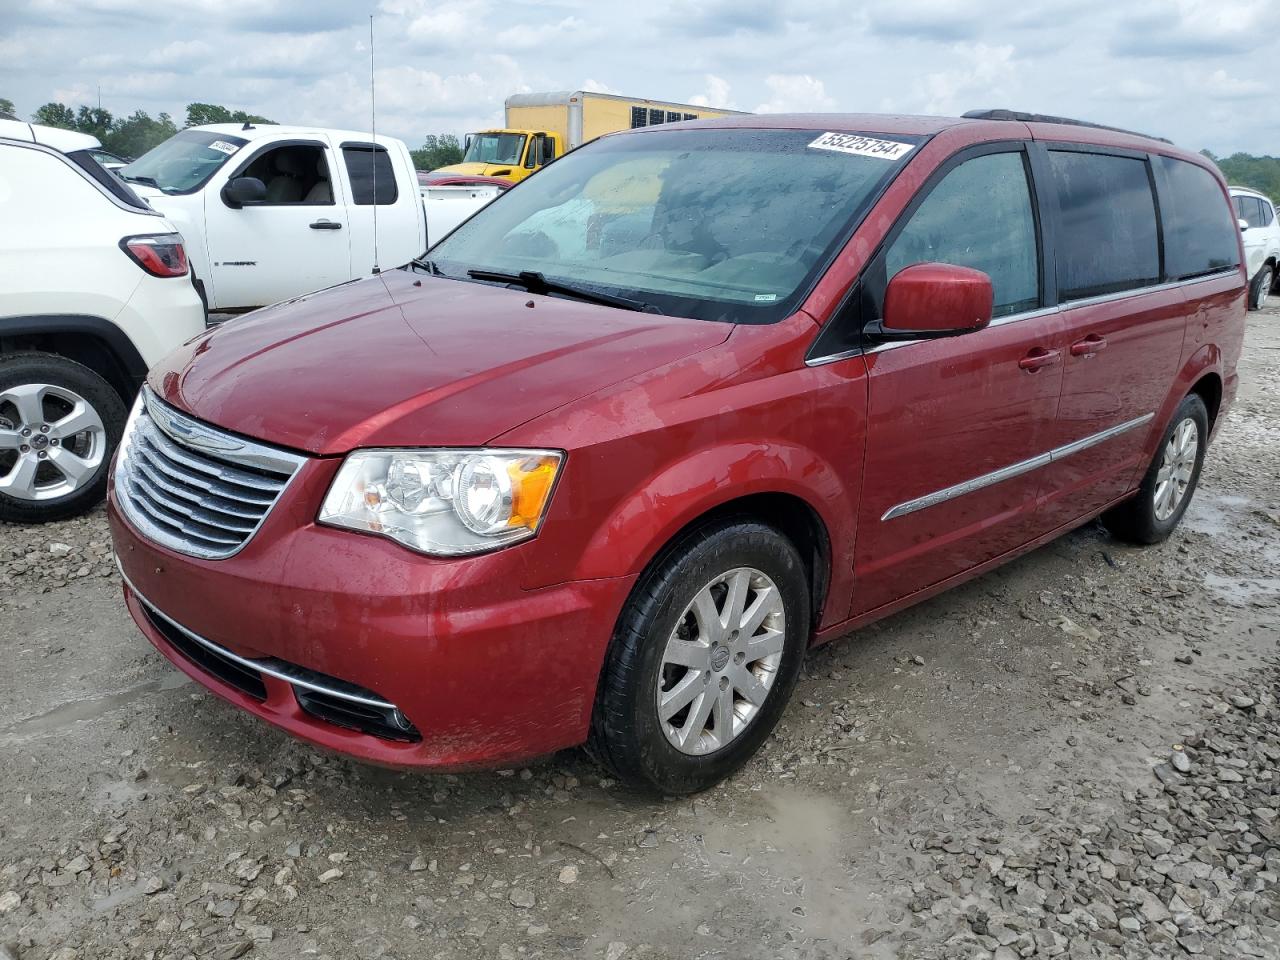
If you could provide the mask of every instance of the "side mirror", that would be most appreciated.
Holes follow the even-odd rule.
[[[970,268],[940,263],[921,263],[904,268],[890,280],[884,297],[884,317],[870,332],[885,340],[914,339],[920,337],[957,335],[982,329],[990,323],[993,310],[993,284],[987,273]]]
[[[1244,232],[1250,229],[1250,225],[1248,221],[1242,218],[1237,220],[1240,231]]]
[[[263,181],[255,177],[238,177],[229,181],[222,189],[221,196],[224,202],[233,209],[238,209],[247,204],[257,204],[266,201],[266,187]]]

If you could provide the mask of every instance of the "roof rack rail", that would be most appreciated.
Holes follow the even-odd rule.
[[[1117,127],[1091,122],[1055,116],[1023,112],[1004,109],[984,109],[965,112],[961,117],[968,119],[1029,122],[1071,125],[1104,130],[1136,136],[1172,144],[1171,140]]]

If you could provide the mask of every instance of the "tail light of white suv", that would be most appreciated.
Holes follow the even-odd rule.
[[[181,235],[174,233],[158,235],[147,235],[127,237],[120,241],[120,247],[130,258],[149,274],[159,277],[180,277],[188,274],[188,262]]]

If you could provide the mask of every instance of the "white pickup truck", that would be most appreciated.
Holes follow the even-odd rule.
[[[196,286],[209,310],[238,310],[269,304],[408,262],[501,191],[496,185],[422,187],[422,194],[408,149],[401,140],[358,132],[296,126],[220,124],[187,128],[118,171],[119,175],[178,228],[184,238]]]

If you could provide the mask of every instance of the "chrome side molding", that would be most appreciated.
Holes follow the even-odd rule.
[[[1109,440],[1126,432],[1142,426],[1153,420],[1155,413],[1149,413],[1030,458],[897,505],[889,509],[882,517],[883,522],[922,510],[1030,472]]]

